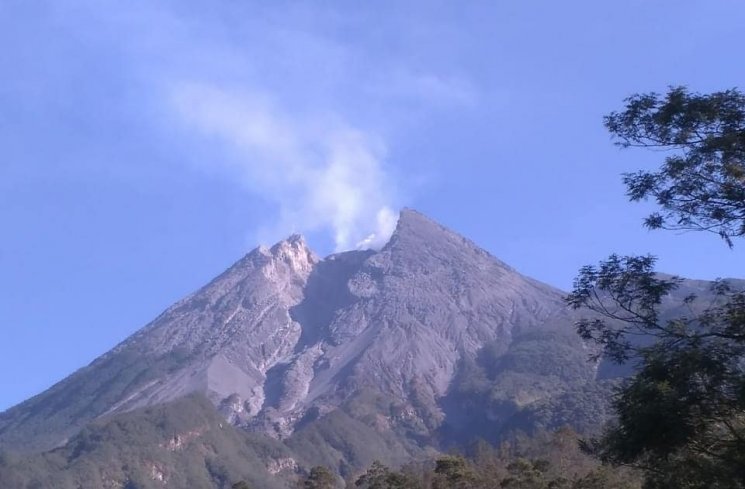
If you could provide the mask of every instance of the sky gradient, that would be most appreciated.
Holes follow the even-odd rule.
[[[384,243],[400,206],[411,206],[466,236],[523,273],[566,290],[579,267],[616,252],[657,254],[661,270],[694,278],[745,277],[745,255],[740,245],[730,250],[714,235],[647,232],[640,223],[650,206],[627,203],[620,173],[654,166],[664,155],[616,148],[602,126],[602,118],[633,92],[662,91],[671,84],[703,92],[742,86],[745,74],[740,45],[745,8],[740,0],[509,2],[314,2],[77,1],[0,1],[0,334],[0,411],[37,393],[86,364],[147,323],[170,304],[207,282],[252,248],[301,231],[318,254]]]

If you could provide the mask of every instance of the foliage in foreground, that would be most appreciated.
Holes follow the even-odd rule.
[[[642,170],[624,175],[628,195],[632,201],[653,199],[660,209],[646,219],[645,224],[652,229],[702,230],[715,232],[731,246],[734,238],[745,236],[745,95],[736,89],[706,94],[693,93],[682,87],[673,87],[664,96],[656,93],[638,94],[627,99],[624,110],[612,113],[605,118],[605,125],[621,147],[641,147],[667,152],[663,162],[655,171]]]
[[[686,308],[670,318],[659,313],[666,300],[681,284],[680,279],[655,274],[653,256],[611,256],[606,262],[582,268],[567,302],[574,307],[592,311],[595,315],[578,323],[579,335],[600,345],[606,357],[619,363],[632,362],[637,368],[636,374],[619,390],[614,405],[618,420],[598,439],[590,441],[586,447],[606,462],[640,467],[645,473],[644,488],[696,488],[741,489],[745,487],[745,292],[731,288],[727,282],[716,282],[706,303],[693,294],[685,298]],[[715,231],[732,248],[735,239],[745,237],[745,96],[735,89],[706,95],[691,93],[683,88],[671,88],[667,95],[645,94],[627,98],[625,110],[610,114],[604,122],[623,147],[639,146],[669,151],[657,170],[624,175],[630,200],[653,199],[660,209],[644,221],[649,228]]]
[[[331,470],[320,467],[313,468],[307,477],[301,479],[298,486],[308,489],[329,489],[341,487],[369,489],[634,489],[640,487],[637,475],[629,470],[604,467],[580,450],[576,433],[566,427],[554,433],[543,432],[533,437],[519,436],[512,441],[495,448],[483,442],[476,443],[466,456],[454,454],[443,456],[430,462],[408,464],[397,470],[375,461],[362,475],[348,479],[344,485],[341,480],[330,480]],[[323,479],[317,474],[324,474]]]

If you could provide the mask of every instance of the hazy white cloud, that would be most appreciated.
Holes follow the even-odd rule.
[[[337,251],[358,247],[380,247],[386,242],[395,226],[396,217],[390,206],[393,190],[384,168],[385,148],[383,142],[373,135],[352,127],[339,118],[320,115],[302,117],[289,115],[269,96],[252,92],[200,83],[182,83],[172,86],[170,96],[172,107],[184,122],[203,135],[231,148],[234,154],[226,160],[230,170],[237,172],[247,189],[278,206],[280,217],[267,233],[271,235],[291,231],[327,230],[332,233]]]
[[[103,41],[121,47],[122,66],[142,90],[139,101],[169,134],[175,125],[184,131],[183,151],[214,151],[214,158],[199,163],[209,171],[218,167],[230,178],[237,178],[250,195],[275,205],[278,214],[267,216],[266,222],[251,224],[256,235],[263,240],[277,239],[292,232],[325,232],[331,234],[337,250],[384,245],[395,226],[397,214],[394,209],[403,201],[399,186],[394,184],[385,140],[410,128],[431,109],[443,110],[474,105],[477,93],[468,81],[454,74],[410,69],[407,60],[345,35],[349,26],[342,11],[298,5],[285,8],[237,3],[217,10],[186,2],[158,4],[137,1],[127,7],[82,0],[92,19],[80,19],[85,25],[100,24]],[[78,17],[60,16],[70,23]],[[414,182],[419,176],[411,175],[407,181]]]

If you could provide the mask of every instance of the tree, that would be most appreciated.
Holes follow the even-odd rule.
[[[336,484],[336,478],[332,472],[327,467],[321,466],[316,466],[311,468],[309,475],[305,479],[302,484],[302,487],[306,489],[333,489]]]
[[[500,487],[504,489],[569,489],[570,483],[567,479],[561,478],[550,480],[546,473],[549,467],[549,463],[544,460],[535,460],[517,459],[506,467],[510,475],[500,482]]]
[[[664,96],[654,93],[635,95],[627,99],[625,110],[612,113],[605,118],[605,125],[622,147],[640,147],[653,148],[670,152],[657,171],[640,171],[623,175],[628,195],[632,201],[653,198],[661,209],[650,215],[644,223],[651,228],[706,230],[716,232],[731,246],[732,238],[745,236],[745,95],[735,89],[709,94],[690,93],[685,87],[674,87]]]
[[[364,489],[415,489],[419,486],[416,480],[406,474],[390,470],[390,469],[378,461],[375,461],[367,471],[356,480],[355,485]]]
[[[661,317],[659,310],[663,299],[678,288],[682,280],[654,273],[655,258],[650,256],[622,257],[613,254],[606,262],[582,268],[567,299],[571,306],[591,311],[593,315],[577,323],[580,336],[600,344],[604,355],[619,363],[633,361],[638,371],[618,392],[615,402],[618,419],[601,438],[588,442],[585,447],[607,462],[631,465],[644,469],[646,488],[680,487],[697,488],[745,488],[745,293],[730,288],[725,282],[715,282],[706,303],[694,296],[684,297],[686,311],[673,317]],[[745,98],[736,89],[709,95],[692,94],[683,88],[672,88],[664,98],[655,94],[637,95],[627,99],[625,111],[609,115],[604,122],[612,134],[620,138],[622,146],[654,147],[673,151],[657,171],[643,171],[623,176],[631,201],[654,197],[660,209],[645,220],[647,227],[716,231],[731,248],[735,238],[745,237]]]
[[[247,482],[243,481],[238,481],[240,482],[234,483],[231,487],[231,489],[250,489],[250,487]]]
[[[634,480],[630,480],[622,475],[621,476],[615,471],[608,470],[608,467],[602,467],[592,471],[574,482],[571,489],[636,489],[638,486]]]
[[[463,489],[475,487],[477,477],[468,461],[464,458],[460,456],[445,456],[437,459],[434,470],[436,477],[433,484],[433,488],[438,489]]]

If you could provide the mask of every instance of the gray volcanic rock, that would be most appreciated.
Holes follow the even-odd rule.
[[[93,419],[184,397],[192,392],[203,393],[231,423],[282,438],[292,435],[305,420],[331,412],[361,392],[373,390],[402,405],[408,424],[426,425],[430,433],[448,418],[458,419],[446,401],[456,399],[449,394],[464,363],[477,362],[486,347],[498,364],[490,372],[513,382],[502,391],[517,407],[563,393],[565,383],[583,384],[594,380],[596,366],[586,362],[587,349],[573,331],[573,318],[563,302],[564,292],[523,276],[472,243],[412,210],[404,209],[390,242],[380,251],[349,251],[319,260],[297,235],[268,248],[258,247],[202,289],[179,302],[122,344],[45,392],[0,415],[0,447],[48,448],[59,444]],[[547,363],[532,371],[533,353],[547,347]],[[550,355],[555,343],[562,352],[559,359]]]
[[[235,420],[255,415],[261,408],[265,400],[264,385],[267,370],[292,355],[301,334],[301,325],[292,319],[289,309],[301,301],[307,278],[318,261],[300,236],[293,236],[269,249],[259,246],[202,289],[175,304],[144,328],[109,352],[41,394],[0,414],[0,446],[42,448],[56,446],[91,420],[104,415],[123,412],[176,399],[193,392],[201,392],[219,406],[231,406],[230,414]]]

